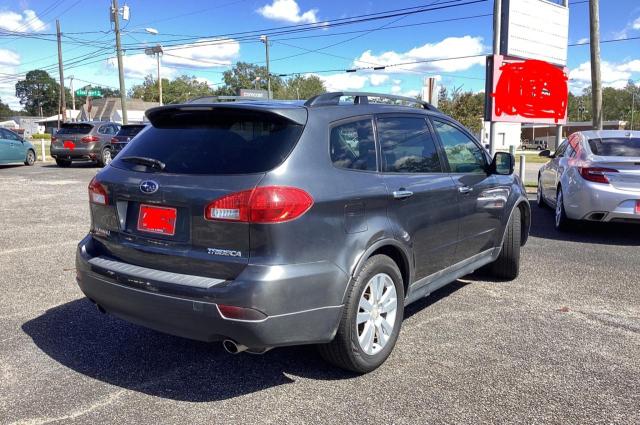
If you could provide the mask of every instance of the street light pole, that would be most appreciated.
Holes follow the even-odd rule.
[[[157,73],[158,77],[159,97],[159,102],[161,106],[163,105],[162,84],[162,82],[160,70],[160,58],[161,54],[159,52],[155,54],[157,55]]]
[[[270,71],[269,50],[269,41],[268,36],[264,35],[262,35],[261,37],[260,35],[260,40],[265,44],[266,54],[266,59],[267,81],[267,87],[268,93],[267,98],[271,100],[271,86]]]
[[[124,75],[122,53],[120,36],[119,17],[119,9],[118,0],[112,0],[112,9],[111,11],[114,23],[114,27],[116,44],[116,48],[119,78],[119,84],[123,124],[128,124],[126,97],[126,92],[124,79]]]
[[[145,54],[152,56],[155,55],[157,56],[157,76],[158,80],[159,98],[159,102],[161,106],[163,104],[162,85],[160,69],[160,57],[163,53],[163,47],[159,44],[153,47],[145,49]]]

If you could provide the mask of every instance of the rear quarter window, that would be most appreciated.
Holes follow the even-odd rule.
[[[588,143],[593,154],[601,156],[637,157],[640,157],[640,138],[603,138],[599,139],[590,139]]]
[[[299,139],[304,126],[272,113],[247,110],[227,110],[221,109],[212,111],[195,111],[179,114],[141,132],[125,149],[111,165],[129,169],[140,166],[122,160],[129,156],[138,156],[156,159],[166,164],[163,172],[181,174],[246,174],[266,172],[280,165],[287,157]]]

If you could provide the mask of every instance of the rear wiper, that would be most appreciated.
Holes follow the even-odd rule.
[[[151,167],[159,170],[163,170],[165,168],[166,164],[159,160],[153,158],[138,156],[128,156],[122,158],[122,161],[130,162]]]

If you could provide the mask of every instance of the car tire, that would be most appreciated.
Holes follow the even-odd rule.
[[[26,158],[25,159],[24,164],[28,166],[32,166],[35,164],[36,160],[36,155],[34,150],[30,149],[27,152]]]
[[[542,191],[542,188],[541,179],[539,175],[536,193],[536,204],[541,208],[547,208],[547,205],[544,199]]]
[[[98,166],[103,167],[110,164],[112,160],[111,152],[110,148],[104,147],[101,152],[100,157],[98,160]]]
[[[504,280],[513,280],[517,278],[519,274],[521,239],[521,215],[519,207],[515,207],[508,222],[501,248],[499,256],[487,269],[489,275],[495,279]]]
[[[65,167],[69,167],[71,165],[72,161],[68,159],[59,159],[57,158],[55,159],[57,166],[65,168]]]
[[[365,373],[375,370],[388,358],[398,338],[403,318],[404,306],[404,288],[400,271],[396,263],[390,258],[384,255],[376,255],[368,259],[349,288],[336,335],[330,343],[317,346],[321,356],[328,362],[340,368],[357,373]]]
[[[557,231],[566,231],[570,229],[573,223],[572,220],[567,217],[566,212],[564,206],[564,198],[562,188],[563,187],[559,186],[557,191],[555,211],[554,221],[554,225]]]

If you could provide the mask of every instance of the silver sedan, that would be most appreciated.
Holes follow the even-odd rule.
[[[562,231],[574,220],[581,220],[611,222],[629,222],[640,223],[640,131],[603,130],[579,132],[573,134],[559,146],[552,155],[549,150],[539,153],[551,160],[540,169],[538,179],[537,201],[539,206],[548,205],[555,209],[555,227]]]

